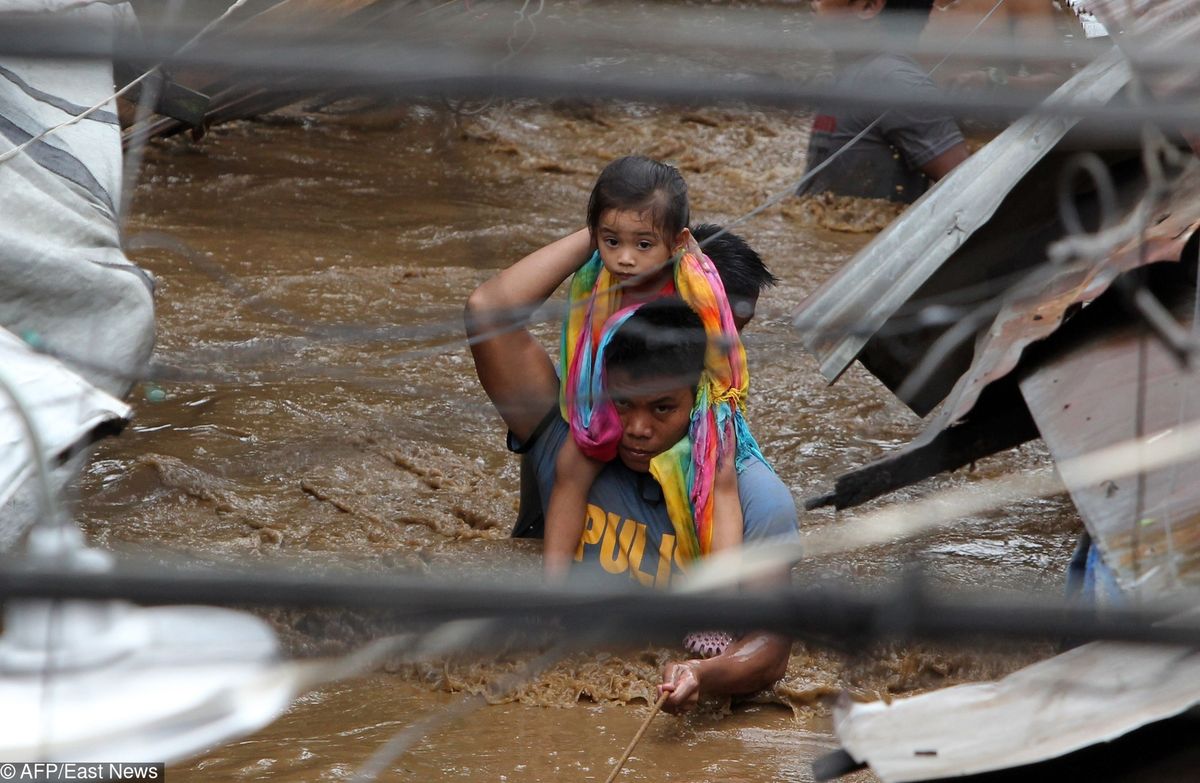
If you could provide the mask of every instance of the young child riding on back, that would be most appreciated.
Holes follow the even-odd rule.
[[[687,516],[688,533],[695,528],[693,556],[738,546],[742,539],[743,518],[738,492],[735,454],[739,436],[757,454],[757,447],[740,417],[747,381],[744,355],[723,286],[710,260],[701,253],[687,227],[689,210],[686,184],[675,167],[633,155],[610,163],[600,174],[589,200],[587,218],[589,233],[596,252],[571,281],[571,309],[564,324],[560,372],[562,380],[561,409],[573,432],[557,456],[555,479],[546,514],[543,570],[548,581],[560,581],[569,569],[585,525],[588,491],[605,464],[621,454],[627,462],[647,462],[658,481],[686,485],[683,492],[663,491],[674,518]],[[629,401],[608,395],[602,356],[605,338],[639,305],[667,296],[679,296],[702,316],[710,343],[692,411],[679,411],[676,399]],[[658,455],[639,451],[638,416],[670,417],[683,414],[694,422],[685,443]],[[607,430],[593,411],[610,404],[618,415],[607,417]],[[702,443],[693,443],[699,431]]]

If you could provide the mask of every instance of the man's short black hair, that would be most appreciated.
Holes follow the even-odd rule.
[[[617,329],[605,351],[605,370],[610,373],[614,370],[624,371],[634,380],[665,379],[664,387],[696,386],[704,367],[707,341],[701,318],[679,297],[664,297],[643,305]]]
[[[899,38],[919,36],[927,23],[933,6],[933,0],[885,0],[879,18],[891,36]]]
[[[776,285],[778,280],[767,268],[759,255],[738,235],[728,231],[713,239],[709,239],[722,230],[721,226],[713,224],[701,224],[692,229],[692,234],[714,264],[730,299],[756,300],[764,288]]]
[[[933,6],[933,0],[886,0],[884,8],[884,12],[906,12],[928,16]]]

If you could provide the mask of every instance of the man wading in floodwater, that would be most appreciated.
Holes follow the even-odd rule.
[[[588,517],[571,574],[633,580],[663,588],[680,572],[674,532],[658,483],[649,474],[649,460],[687,436],[695,386],[704,365],[705,337],[699,317],[676,299],[643,306],[614,335],[608,351],[609,392],[616,402],[623,433],[617,459],[605,466],[588,493]],[[535,252],[481,285],[469,298],[465,317],[475,364],[482,385],[510,430],[510,446],[529,453],[545,499],[554,480],[556,455],[570,434],[558,411],[559,380],[548,353],[526,327],[526,317],[588,260],[594,249],[588,230],[582,230]],[[711,658],[669,662],[663,669],[663,689],[672,692],[663,708],[677,713],[692,708],[700,695],[746,694],[765,688],[785,673],[791,641],[774,633],[752,632],[729,644],[723,652]],[[795,505],[786,487],[763,463],[757,463],[737,475],[744,521],[743,540],[751,542],[777,537],[791,542],[797,539]]]

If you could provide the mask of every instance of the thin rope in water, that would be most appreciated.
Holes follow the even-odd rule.
[[[653,705],[650,713],[645,719],[608,776],[605,783],[613,783],[622,768],[639,742],[652,721],[656,716],[671,693],[664,691]]]

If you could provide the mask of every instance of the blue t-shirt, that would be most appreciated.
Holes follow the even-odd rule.
[[[590,488],[584,531],[576,551],[573,573],[582,572],[584,576],[624,575],[645,586],[666,587],[673,576],[685,570],[676,553],[674,532],[659,484],[650,474],[632,471],[618,459],[607,464]],[[796,507],[790,491],[767,465],[754,458],[738,471],[738,489],[744,519],[743,540],[747,543],[772,539],[794,544],[798,539]],[[569,435],[569,427],[555,411],[545,419],[526,444],[517,444],[510,433],[509,448],[519,453],[527,453],[543,500],[543,514],[554,484],[557,454]]]

